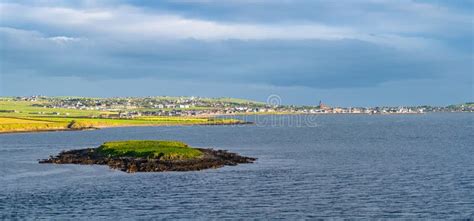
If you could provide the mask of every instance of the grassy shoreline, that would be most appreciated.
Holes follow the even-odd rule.
[[[205,125],[226,125],[245,124],[248,122],[232,119],[204,118],[174,117],[145,118],[133,119],[117,119],[95,118],[47,118],[43,117],[39,118],[33,117],[10,117],[2,116],[0,119],[0,134],[15,133],[45,132],[64,131],[90,130],[113,127],[158,126],[182,126]]]

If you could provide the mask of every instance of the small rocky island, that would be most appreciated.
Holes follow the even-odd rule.
[[[92,148],[64,151],[56,156],[52,156],[48,159],[40,160],[39,163],[70,164],[88,164],[107,165],[111,168],[130,173],[137,172],[153,172],[176,171],[196,171],[205,169],[222,167],[227,165],[232,166],[242,163],[253,163],[257,158],[246,157],[223,150],[219,150],[199,148],[192,148],[183,142],[175,141],[143,140],[132,140],[130,141],[117,141],[107,142],[96,148]]]

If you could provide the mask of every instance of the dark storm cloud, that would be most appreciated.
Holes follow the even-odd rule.
[[[101,42],[76,39],[61,39],[47,38],[31,32],[12,33],[4,30],[0,35],[3,43],[0,49],[3,56],[5,69],[12,73],[26,72],[49,76],[76,76],[93,79],[152,77],[163,79],[195,79],[228,82],[255,83],[282,86],[298,86],[322,88],[367,87],[390,81],[397,81],[409,79],[428,79],[438,77],[456,65],[463,65],[445,59],[420,52],[406,52],[359,41],[351,40],[326,41],[322,40],[288,41],[278,40],[256,40],[252,41],[230,40],[215,42],[209,42],[193,40],[168,41],[149,41],[124,44],[120,42]]]

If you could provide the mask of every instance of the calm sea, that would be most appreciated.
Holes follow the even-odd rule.
[[[474,218],[474,114],[451,114],[395,115],[384,116],[378,115],[273,116],[244,117],[248,120],[256,121],[256,125],[224,126],[144,127],[114,128],[92,131],[11,134],[0,135],[0,218],[39,219],[127,219],[134,218],[205,219],[246,218],[263,219],[362,218]],[[228,150],[259,159],[256,163],[196,172],[143,173],[129,174],[109,169],[105,166],[55,165],[39,165],[36,160],[56,154],[62,150],[99,146],[104,141],[125,139],[172,139],[184,141],[195,147],[210,147]]]

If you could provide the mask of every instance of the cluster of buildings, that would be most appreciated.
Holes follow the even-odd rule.
[[[18,100],[29,101],[37,101],[40,99],[47,101],[45,102],[36,104],[36,106],[42,106],[46,108],[63,108],[70,109],[89,110],[112,111],[132,110],[141,109],[188,109],[196,106],[203,105],[203,103],[197,100],[193,97],[186,99],[176,98],[178,99],[148,98],[55,98],[57,97],[52,98],[40,97],[34,96],[36,97],[19,97]]]
[[[143,116],[198,116],[221,115],[229,115],[265,113],[269,114],[276,113],[313,114],[416,114],[430,112],[474,112],[474,103],[468,103],[461,105],[453,105],[445,107],[420,106],[412,107],[331,107],[321,102],[316,106],[270,105],[268,104],[242,100],[236,101],[232,99],[189,97],[155,97],[133,98],[92,98],[70,97],[55,97],[34,96],[30,97],[16,97],[15,100],[28,101],[35,101],[33,105],[48,108],[54,108],[88,110],[97,110],[111,113],[98,116],[105,118],[131,118]]]
[[[320,113],[325,114],[411,114],[422,113],[426,112],[423,109],[414,107],[351,107],[347,108],[337,107],[331,107],[320,102],[320,104],[315,108],[303,110],[303,112],[312,114],[316,114]]]

